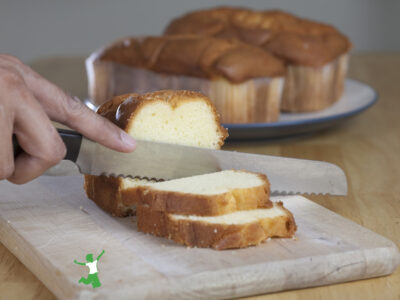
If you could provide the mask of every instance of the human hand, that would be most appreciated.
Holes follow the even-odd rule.
[[[64,158],[66,151],[65,146],[50,120],[64,124],[85,136],[105,146],[118,151],[125,152],[133,151],[135,147],[135,140],[108,120],[90,110],[78,99],[69,96],[59,88],[39,75],[15,57],[0,53],[0,180],[5,179],[17,184],[23,184],[37,177]],[[12,138],[13,133],[17,137],[19,144],[24,151],[14,159],[13,155]]]

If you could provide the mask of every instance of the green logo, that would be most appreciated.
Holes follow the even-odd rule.
[[[98,261],[105,252],[104,250],[103,250],[100,255],[95,259],[97,260],[93,260],[93,254],[87,254],[86,256],[86,260],[87,262],[82,263],[75,260],[74,261],[75,264],[87,266],[89,269],[89,273],[87,278],[83,277],[82,276],[78,283],[82,283],[86,285],[91,284],[93,288],[96,288],[101,286],[101,284],[98,277],[97,264]]]

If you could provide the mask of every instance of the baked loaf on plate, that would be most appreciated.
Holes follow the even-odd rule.
[[[322,109],[334,103],[341,95],[347,68],[348,53],[352,45],[347,37],[342,34],[332,26],[305,19],[280,11],[255,11],[243,8],[221,7],[211,9],[194,11],[174,19],[167,27],[165,31],[166,35],[185,34],[196,34],[204,36],[212,36],[222,38],[234,38],[263,49],[268,53],[280,58],[287,66],[281,110],[295,112],[314,111]]]
[[[194,35],[169,36],[134,38],[128,38],[117,41],[93,54],[87,61],[87,68],[89,80],[89,94],[97,103],[101,103],[114,95],[134,91],[144,92],[162,89],[191,90],[202,92],[212,100],[221,116],[221,122],[227,123],[271,122],[278,120],[285,73],[285,67],[282,61],[259,47],[247,44],[235,39],[224,39]]]
[[[220,124],[219,117],[213,105],[208,98],[199,93],[186,91],[170,91],[166,90],[141,95],[135,94],[128,94],[115,97],[110,101],[103,104],[97,112],[124,130],[135,138],[144,140],[164,142],[200,147],[216,149],[220,148],[227,136],[227,131]],[[134,213],[138,197],[138,186],[149,184],[149,180],[85,175],[85,189],[89,198],[106,211],[116,216],[126,216]]]

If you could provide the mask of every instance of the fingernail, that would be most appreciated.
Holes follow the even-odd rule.
[[[135,148],[136,144],[136,141],[129,135],[126,132],[122,131],[121,130],[120,136],[121,140],[124,144],[130,148]]]

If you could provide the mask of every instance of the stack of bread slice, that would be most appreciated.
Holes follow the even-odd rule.
[[[221,250],[223,249],[240,248],[257,245],[271,237],[292,237],[297,228],[292,214],[283,207],[282,203],[272,203],[269,198],[270,188],[266,176],[252,172],[228,170],[214,173],[149,184],[140,189],[140,201],[137,207],[137,224],[140,231],[168,238],[190,247],[210,247]]]
[[[270,185],[265,175],[244,171],[227,170],[219,172],[160,182],[154,182],[142,179],[127,179],[89,175],[85,176],[85,187],[88,197],[109,213],[118,216],[126,216],[136,213],[138,230],[170,239],[190,247],[211,247],[217,249],[241,248],[258,244],[270,237],[292,237],[297,228],[292,214],[283,207],[282,203],[273,203],[270,199]],[[219,124],[219,117],[208,98],[200,94],[186,91],[162,91],[141,95],[132,94],[116,97],[102,106],[98,112],[135,137],[141,139],[217,149],[221,147],[227,135],[226,130]]]

